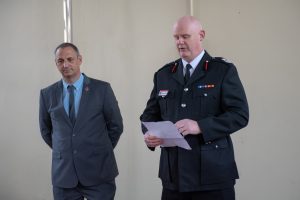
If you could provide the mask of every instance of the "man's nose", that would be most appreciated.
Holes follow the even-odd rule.
[[[65,68],[69,67],[69,64],[66,60],[63,64],[64,69]]]
[[[177,44],[183,44],[184,40],[182,38],[178,38],[177,40]]]

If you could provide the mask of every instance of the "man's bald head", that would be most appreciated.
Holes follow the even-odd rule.
[[[182,58],[188,62],[190,62],[196,57],[200,54],[203,49],[202,44],[202,42],[205,36],[205,32],[202,27],[201,23],[195,17],[191,16],[184,16],[180,18],[179,18],[173,27],[173,34],[175,41],[179,54]]]
[[[203,29],[201,24],[199,20],[192,16],[184,16],[180,18],[179,18],[175,24],[174,23],[174,28],[178,26],[189,26],[199,31]]]

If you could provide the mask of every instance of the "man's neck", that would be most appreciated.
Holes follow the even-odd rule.
[[[63,77],[63,79],[66,83],[70,84],[74,84],[77,80],[79,80],[81,73],[75,77],[69,77],[71,78],[65,77]]]

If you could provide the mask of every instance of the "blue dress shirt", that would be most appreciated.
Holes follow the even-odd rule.
[[[83,84],[84,76],[81,74],[79,79],[75,82],[72,84],[75,88],[74,92],[75,108],[75,116],[77,116],[78,111],[81,97],[82,93]],[[63,82],[63,100],[64,108],[67,114],[69,115],[69,93],[67,88],[70,84],[62,80]]]

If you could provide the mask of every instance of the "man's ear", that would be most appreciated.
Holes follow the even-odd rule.
[[[200,30],[199,34],[200,36],[200,41],[203,41],[205,37],[205,31],[204,30]]]

